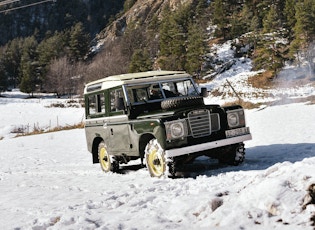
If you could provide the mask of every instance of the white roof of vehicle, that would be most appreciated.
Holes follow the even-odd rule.
[[[149,71],[147,72],[131,73],[111,76],[100,79],[89,83],[85,85],[84,93],[96,91],[96,90],[107,89],[126,84],[152,82],[152,80],[168,80],[172,79],[177,78],[189,77],[190,75],[183,71]]]

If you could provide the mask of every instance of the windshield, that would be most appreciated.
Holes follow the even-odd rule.
[[[184,80],[157,82],[138,85],[129,85],[126,87],[128,96],[129,103],[134,104],[146,102],[157,101],[172,97],[181,97],[195,95],[199,95],[198,91],[195,87],[190,78]]]

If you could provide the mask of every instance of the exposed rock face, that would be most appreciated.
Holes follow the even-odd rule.
[[[115,39],[118,36],[122,36],[125,30],[129,24],[138,25],[147,25],[155,15],[160,19],[162,16],[163,9],[166,7],[169,7],[171,11],[175,11],[178,7],[184,4],[191,4],[194,0],[138,0],[132,7],[119,18],[106,28],[98,35],[98,39],[104,42]]]

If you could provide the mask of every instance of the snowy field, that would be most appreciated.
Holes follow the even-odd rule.
[[[6,92],[1,94],[0,101],[0,140],[4,138],[10,138],[19,135],[32,132],[36,130],[48,131],[57,127],[73,126],[74,125],[84,121],[84,110],[76,99],[57,99],[50,96],[38,96],[38,98],[29,99],[27,94],[22,93],[18,91],[13,91],[11,92]]]
[[[201,157],[183,171],[181,177],[176,179],[164,178],[151,178],[147,170],[139,167],[139,161],[134,161],[127,165],[121,165],[120,173],[103,173],[98,164],[93,165],[91,156],[86,147],[84,129],[78,129],[14,138],[16,130],[38,128],[48,130],[56,126],[64,126],[80,123],[84,116],[83,108],[70,107],[66,108],[51,107],[50,104],[63,103],[67,104],[65,99],[25,99],[25,95],[15,92],[1,94],[6,97],[0,97],[0,217],[0,229],[30,229],[34,230],[55,229],[208,229],[228,230],[245,229],[292,229],[315,230],[315,202],[307,205],[308,187],[315,183],[315,105],[308,102],[262,107],[258,109],[246,110],[246,118],[254,139],[246,143],[246,160],[241,166],[235,167],[219,165],[215,162]],[[246,79],[253,74],[248,60],[237,60],[232,69],[218,76],[216,80],[205,85],[211,90],[222,86],[227,78],[236,89],[242,91],[247,101],[271,101],[277,98],[276,93],[284,94],[288,97],[306,97],[315,95],[314,84],[309,84],[299,87],[283,88],[269,92],[273,97],[252,97],[258,90],[246,85]],[[206,103],[220,103],[229,99],[225,98],[207,98]]]
[[[128,165],[122,165],[121,173],[103,173],[98,165],[93,165],[90,154],[86,149],[84,130],[79,129],[15,138],[6,137],[0,141],[0,186],[1,192],[0,223],[1,229],[293,229],[314,229],[314,224],[315,204],[307,205],[303,210],[303,204],[309,186],[315,182],[315,106],[300,103],[268,107],[264,109],[246,110],[247,121],[253,135],[253,140],[246,143],[247,151],[247,159],[243,165],[236,167],[223,167],[205,158],[197,159],[193,167],[186,168],[183,178],[173,179],[166,178],[158,179],[149,177],[148,171],[138,166],[139,162],[135,161]],[[37,102],[18,103],[18,107],[34,112],[24,114],[24,119],[32,119],[34,123],[44,117],[55,116],[59,113],[60,118],[69,116],[69,122],[75,123],[81,120],[83,109],[63,108],[63,112],[58,108],[40,107]],[[21,120],[14,118],[18,115],[12,109],[11,121],[3,111],[9,104],[0,103],[1,123],[5,118],[8,125],[20,124]],[[36,110],[37,105],[40,109]]]
[[[90,155],[86,150],[84,130],[79,129],[15,138],[6,138],[0,141],[0,184],[1,194],[0,221],[1,229],[255,229],[313,229],[311,217],[315,215],[315,204],[302,208],[308,187],[315,182],[315,105],[291,104],[247,111],[247,120],[253,135],[253,140],[246,143],[247,151],[247,159],[243,165],[236,167],[219,167],[216,163],[202,158],[197,160],[194,167],[187,168],[184,178],[174,179],[165,178],[159,179],[149,177],[149,172],[145,168],[140,169],[137,162],[122,167],[121,173],[117,174],[111,173],[105,174],[100,170],[100,166],[92,164]]]

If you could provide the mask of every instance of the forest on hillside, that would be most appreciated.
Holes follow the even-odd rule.
[[[8,33],[1,32],[0,63],[0,91],[19,86],[23,92],[31,93],[36,92],[52,92],[59,95],[80,93],[85,82],[110,75],[131,72],[145,71],[154,69],[185,70],[199,78],[212,72],[216,62],[209,53],[213,44],[220,43],[232,39],[232,48],[238,57],[248,57],[252,59],[254,69],[265,69],[264,74],[271,79],[275,77],[287,62],[299,64],[303,61],[307,61],[313,74],[315,67],[313,60],[315,56],[314,42],[315,34],[315,0],[267,0],[263,1],[249,0],[194,0],[186,2],[175,10],[168,7],[162,8],[162,17],[152,14],[145,20],[141,18],[124,25],[122,34],[117,34],[116,38],[103,44],[101,51],[92,49],[98,41],[98,33],[108,25],[133,12],[133,6],[139,4],[140,0],[110,1],[72,1],[58,0],[51,3],[45,3],[37,6],[6,12],[0,1],[0,29]],[[35,1],[18,1],[31,3]],[[77,3],[72,6],[71,2]]]

